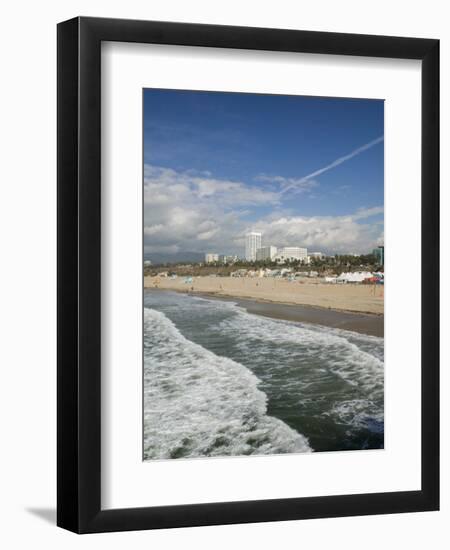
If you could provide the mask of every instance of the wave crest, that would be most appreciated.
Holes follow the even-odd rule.
[[[278,419],[267,415],[267,395],[258,389],[259,380],[249,369],[234,360],[219,356],[185,338],[171,321],[162,313],[152,309],[144,308],[144,460],[189,457],[249,455],[311,452],[310,447],[306,438]]]

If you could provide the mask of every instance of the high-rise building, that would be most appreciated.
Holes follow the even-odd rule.
[[[259,261],[268,261],[273,260],[277,253],[277,248],[274,246],[263,246],[265,247],[258,248],[256,251],[256,260]]]
[[[205,263],[211,263],[218,262],[219,260],[219,255],[214,253],[206,253],[205,256]]]
[[[288,261],[294,261],[299,260],[306,263],[308,257],[306,248],[294,247],[284,247],[279,249],[276,256],[275,255],[275,260],[281,263]]]
[[[261,248],[262,242],[262,234],[259,232],[250,232],[245,235],[245,259],[248,261],[256,261],[256,253],[257,249]]]
[[[378,248],[373,249],[372,253],[376,258],[379,265],[384,266],[384,247],[383,245],[381,246],[376,247]]]

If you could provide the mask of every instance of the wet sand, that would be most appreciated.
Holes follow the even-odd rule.
[[[223,301],[230,301],[245,309],[248,313],[265,316],[271,318],[290,321],[317,324],[379,337],[384,337],[384,315],[348,312],[318,307],[286,304],[279,304],[268,302],[245,299],[200,292],[191,293],[187,292],[189,294],[202,296],[209,299],[215,299]],[[158,289],[150,288],[146,288],[145,292],[158,292]]]
[[[384,337],[384,315],[363,314],[340,311],[317,307],[283,304],[277,304],[251,301],[251,300],[240,299],[234,301],[241,307],[245,308],[248,313],[261,315],[277,319],[299,322],[312,323],[361,333],[374,336]]]

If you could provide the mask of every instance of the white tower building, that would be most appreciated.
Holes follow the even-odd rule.
[[[256,254],[256,260],[259,261],[265,261],[269,260],[269,261],[273,260],[277,253],[277,248],[274,246],[267,246],[257,249]]]
[[[219,255],[215,253],[206,253],[205,256],[205,263],[211,263],[218,262],[219,260]]]
[[[261,248],[262,240],[262,234],[259,232],[250,232],[245,235],[245,259],[248,261],[256,261],[256,250]]]
[[[281,263],[285,263],[287,261],[300,260],[304,263],[308,262],[307,261],[307,249],[299,247],[285,247],[278,249],[276,257],[275,255],[275,260]]]

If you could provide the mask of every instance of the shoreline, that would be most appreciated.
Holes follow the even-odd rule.
[[[172,290],[175,292],[193,295],[207,296],[212,298],[239,301],[249,301],[264,304],[298,307],[343,313],[353,314],[358,315],[358,314],[377,317],[384,317],[383,313],[367,311],[356,311],[351,309],[339,308],[333,308],[329,306],[325,306],[308,304],[302,304],[293,302],[273,300],[267,298],[263,298],[248,296],[237,296],[220,292],[194,291],[180,289],[158,288],[155,290]],[[145,290],[151,290],[151,287],[146,287]]]
[[[185,277],[174,278],[154,276],[145,276],[144,281],[144,288],[156,288],[186,293],[203,294],[226,298],[255,300],[262,303],[304,306],[346,312],[384,316],[384,287],[377,285],[327,284],[317,279],[289,281],[285,279],[267,278],[255,278],[219,277],[208,276],[191,278]]]
[[[384,314],[379,313],[354,311],[306,304],[289,303],[252,297],[236,296],[215,292],[191,291],[187,289],[144,287],[144,292],[163,291],[175,292],[195,296],[205,297],[218,300],[231,301],[244,308],[248,313],[281,320],[314,324],[351,331],[377,337],[384,337]]]

